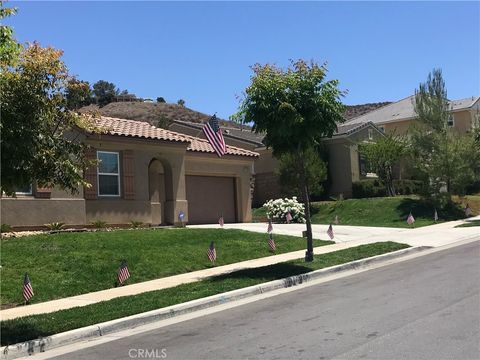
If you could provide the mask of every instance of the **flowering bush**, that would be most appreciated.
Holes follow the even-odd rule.
[[[295,196],[289,200],[288,198],[271,200],[268,201],[263,205],[266,209],[266,213],[269,218],[279,222],[287,223],[286,217],[289,212],[292,217],[291,222],[298,223],[305,223],[304,205],[298,202]]]

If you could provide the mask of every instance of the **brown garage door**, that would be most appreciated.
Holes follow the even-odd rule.
[[[196,224],[217,223],[220,216],[223,214],[225,223],[232,222],[236,222],[235,183],[234,178],[228,177],[189,176],[186,176],[186,195],[188,203],[189,224]]]

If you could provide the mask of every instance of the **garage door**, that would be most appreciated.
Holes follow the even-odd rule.
[[[236,222],[235,178],[227,177],[191,176],[186,176],[186,195],[188,203],[189,224],[196,224],[217,223],[220,216],[223,214],[225,223]]]

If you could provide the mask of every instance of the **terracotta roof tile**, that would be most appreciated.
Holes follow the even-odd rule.
[[[208,141],[198,138],[155,127],[145,122],[123,119],[107,117],[101,117],[94,120],[97,126],[104,128],[104,132],[110,135],[132,137],[159,140],[172,141],[185,143],[189,143],[187,151],[210,153],[216,153]],[[227,145],[227,155],[247,156],[252,157],[259,157],[258,153],[243,149]]]

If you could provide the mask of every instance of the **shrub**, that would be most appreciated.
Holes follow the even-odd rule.
[[[12,229],[10,225],[8,224],[1,224],[1,227],[0,232],[2,233],[6,233],[12,231]]]
[[[291,222],[300,223],[305,223],[304,205],[298,202],[295,196],[290,199],[286,198],[282,199],[270,200],[266,202],[263,206],[265,207],[267,216],[269,218],[279,222],[286,222],[286,216],[288,212],[293,217]]]
[[[99,220],[97,220],[92,222],[93,227],[97,229],[102,229],[106,228],[107,224],[105,221]]]
[[[387,195],[385,187],[379,180],[375,179],[368,179],[355,182],[352,185],[352,194],[353,198],[360,198],[383,197]],[[394,180],[393,183],[394,183],[395,191],[397,195],[405,195],[420,194],[423,186],[423,182],[416,180]]]
[[[143,224],[143,222],[139,221],[131,220],[131,228],[135,228],[134,229],[141,227]]]
[[[61,222],[51,222],[53,223],[45,224],[44,224],[48,229],[49,230],[58,230],[62,229],[65,224]]]

